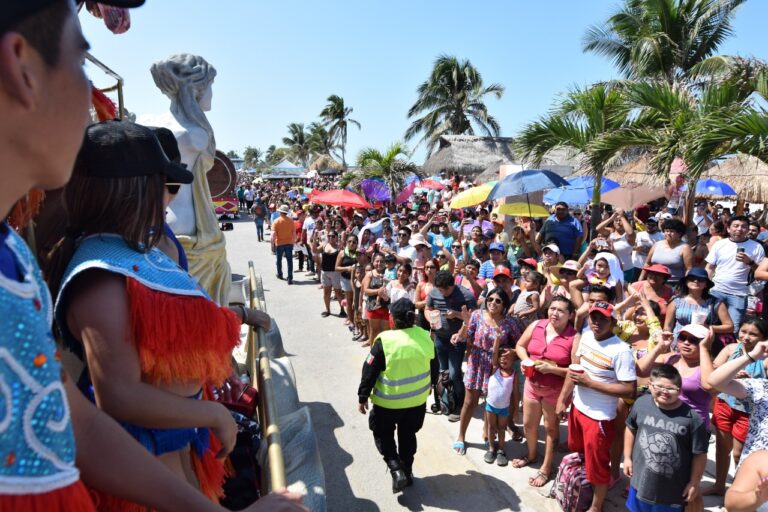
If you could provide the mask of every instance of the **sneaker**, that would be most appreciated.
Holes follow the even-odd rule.
[[[496,453],[496,461],[497,465],[503,467],[508,465],[508,458],[507,458],[505,453],[503,450],[499,449]]]
[[[491,449],[486,452],[484,456],[484,461],[489,464],[493,464],[495,461],[497,456],[497,452],[496,451]]]
[[[460,419],[460,415],[455,413],[453,413],[448,415],[448,421],[451,422],[458,422]]]

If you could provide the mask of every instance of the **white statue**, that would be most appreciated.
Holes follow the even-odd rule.
[[[182,244],[188,257],[190,272],[208,292],[212,299],[226,305],[231,281],[231,275],[226,256],[224,235],[219,228],[212,204],[206,174],[213,166],[216,148],[213,130],[204,113],[211,110],[213,80],[217,71],[201,57],[188,54],[180,54],[152,64],[151,73],[156,85],[171,100],[170,113],[146,123],[169,128],[177,138],[182,160],[195,176],[191,185],[183,185],[168,209],[167,221]]]

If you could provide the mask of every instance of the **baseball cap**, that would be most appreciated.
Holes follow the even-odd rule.
[[[537,267],[537,261],[533,258],[526,258],[522,259],[518,259],[517,262],[518,266],[522,266],[525,265],[535,268]]]
[[[494,270],[493,275],[494,280],[497,277],[501,275],[505,276],[511,279],[513,278],[512,274],[509,268],[508,268],[504,265],[497,265]]]
[[[598,312],[609,318],[611,318],[613,314],[614,309],[613,305],[607,302],[602,301],[598,301],[591,306],[589,310],[590,315],[593,312]]]
[[[555,253],[559,254],[560,252],[560,250],[557,244],[551,243],[543,247],[543,249],[548,249]]]
[[[646,221],[646,223],[650,222],[654,222],[654,223],[658,224],[658,218],[655,216],[650,216]]]
[[[190,184],[193,180],[193,174],[182,164],[170,161],[153,130],[138,124],[125,121],[108,121],[90,125],[86,131],[83,143],[77,157],[74,173],[82,176],[106,178],[121,178],[147,176],[159,174],[165,175],[169,183]]]
[[[167,128],[161,127],[149,127],[154,133],[160,143],[162,148],[168,159],[179,164],[181,161],[181,157],[177,141],[172,131]]]
[[[706,326],[698,324],[690,324],[685,326],[680,329],[679,333],[687,333],[700,340],[703,339],[709,335],[709,330]]]
[[[487,229],[483,232],[483,236],[487,239],[494,239],[496,236],[496,234],[494,230],[492,229]]]
[[[665,275],[667,276],[667,278],[671,276],[671,273],[669,269],[666,265],[656,263],[649,266],[644,267],[641,269],[647,272],[652,272]]]
[[[497,251],[504,252],[504,244],[499,242],[493,242],[495,243],[491,243],[489,247],[489,251]]]
[[[27,18],[52,5],[58,0],[6,0],[0,10],[0,34]],[[144,0],[99,0],[99,3],[117,7],[129,8],[138,7],[144,4]]]

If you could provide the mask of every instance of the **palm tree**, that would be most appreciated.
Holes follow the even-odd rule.
[[[616,84],[599,84],[586,88],[576,88],[567,93],[561,104],[557,105],[550,113],[525,127],[516,139],[515,144],[523,159],[538,167],[549,151],[561,148],[568,149],[581,156],[595,176],[595,185],[593,189],[592,206],[593,218],[600,219],[601,182],[606,167],[619,156],[619,151],[609,152],[595,152],[592,145],[596,140],[621,128],[627,121],[630,111],[630,107]],[[593,232],[597,224],[593,223]]]
[[[247,169],[252,169],[256,168],[260,164],[263,153],[259,148],[248,146],[243,153],[244,165]]]
[[[289,136],[282,139],[283,144],[287,146],[290,155],[294,158],[298,159],[302,166],[307,169],[310,156],[311,157],[310,136],[305,130],[303,123],[292,123],[288,125]]]
[[[484,99],[489,94],[501,99],[505,88],[499,84],[494,84],[484,87],[481,74],[468,60],[459,61],[455,56],[440,55],[436,60],[432,71],[428,79],[417,88],[418,98],[407,114],[409,119],[422,115],[414,120],[405,133],[406,141],[420,133],[424,134],[421,140],[427,143],[428,155],[432,152],[440,136],[447,134],[475,134],[474,124],[484,133],[490,136],[500,136],[500,125],[488,112]]]
[[[374,148],[365,148],[358,154],[357,163],[359,168],[356,172],[344,174],[340,182],[340,187],[351,186],[356,189],[361,180],[367,178],[381,178],[388,186],[393,200],[397,190],[404,188],[406,178],[413,174],[421,176],[417,166],[408,160],[410,156],[407,146],[400,142],[394,142],[384,153]]]
[[[353,110],[353,108],[345,106],[344,99],[337,95],[333,94],[327,98],[328,103],[319,114],[323,122],[328,129],[331,138],[339,147],[341,151],[343,170],[347,169],[345,157],[347,141],[348,127],[349,124],[355,125],[359,130],[361,126],[359,122],[349,117]]]
[[[267,166],[271,166],[276,164],[288,156],[289,156],[289,152],[288,148],[281,147],[279,148],[274,145],[270,145],[265,153],[264,162]]]
[[[594,52],[610,58],[625,77],[630,79],[651,78],[660,79],[670,83],[694,75],[701,69],[706,69],[721,43],[733,33],[732,23],[736,10],[747,0],[625,0],[623,6],[609,17],[603,25],[590,27],[585,35],[583,44],[584,50]]]
[[[629,122],[595,142],[592,149],[599,156],[607,156],[629,148],[644,148],[651,157],[650,164],[661,175],[667,175],[674,159],[680,158],[686,163],[689,192],[685,218],[691,219],[695,186],[701,174],[715,160],[738,150],[745,150],[753,154],[758,153],[768,140],[768,125],[759,117],[765,115],[764,111],[757,111],[750,91],[742,85],[729,82],[713,83],[701,88],[692,84],[680,83],[639,82],[627,84],[626,97],[635,114]]]
[[[310,138],[309,139],[311,152],[316,156],[325,155],[331,156],[337,147],[329,131],[320,123],[314,122],[309,125]]]

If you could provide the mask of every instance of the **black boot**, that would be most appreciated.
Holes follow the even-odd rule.
[[[399,460],[387,460],[387,465],[391,473],[392,479],[392,492],[397,493],[401,491],[406,487],[407,483],[407,478],[405,473],[401,467]]]
[[[406,463],[401,463],[401,466],[406,477],[406,486],[408,487],[412,486],[414,481],[413,478],[412,465],[404,464]]]

